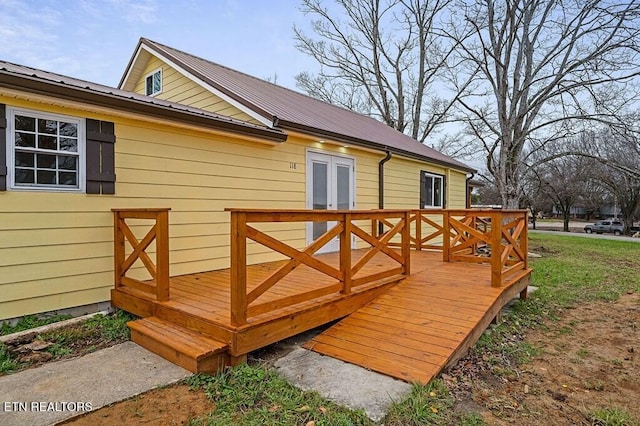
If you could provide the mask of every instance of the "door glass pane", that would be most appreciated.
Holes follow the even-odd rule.
[[[434,206],[441,207],[442,207],[442,179],[440,178],[434,178]]]
[[[348,166],[338,165],[336,174],[337,182],[337,210],[346,210],[350,209],[350,167]]]
[[[314,210],[326,210],[328,207],[328,189],[327,185],[328,179],[328,165],[325,163],[321,163],[313,162],[312,165],[313,169],[312,173],[313,173],[312,179],[313,191],[312,198]],[[327,232],[327,222],[313,222],[313,241],[323,234]]]

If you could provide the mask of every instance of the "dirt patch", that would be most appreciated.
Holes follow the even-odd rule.
[[[563,312],[558,321],[549,321],[542,327],[530,333],[526,340],[541,352],[534,360],[504,374],[495,374],[500,369],[471,365],[469,369],[475,369],[475,378],[470,380],[461,389],[457,374],[451,377],[462,401],[467,398],[484,407],[483,416],[489,424],[506,424],[537,425],[546,423],[553,419],[553,425],[591,424],[588,414],[596,409],[609,408],[619,408],[640,420],[640,405],[636,404],[640,392],[640,359],[640,294],[623,295],[617,302],[586,304]]]
[[[215,409],[215,405],[209,401],[203,391],[191,391],[187,385],[175,385],[169,387],[153,390],[128,400],[109,406],[70,420],[61,424],[79,426],[110,426],[115,424],[174,425],[183,425],[193,418],[209,412]]]
[[[27,334],[6,343],[7,350],[11,356],[21,363],[19,370],[37,367],[47,362],[77,357],[124,342],[127,338],[116,338],[107,340],[97,332],[89,330],[82,324],[76,324],[51,332],[42,334],[32,333]],[[57,336],[63,334],[76,337],[59,344]]]

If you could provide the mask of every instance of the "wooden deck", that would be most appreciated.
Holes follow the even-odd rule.
[[[130,323],[133,340],[193,372],[213,372],[244,361],[248,353],[291,336],[341,318],[346,318],[309,343],[308,348],[405,380],[426,383],[445,366],[464,354],[509,300],[526,290],[530,274],[526,259],[526,213],[490,211],[354,211],[334,212],[292,211],[231,211],[231,268],[173,277],[169,277],[168,209],[115,210],[115,287],[112,291],[112,304],[143,318]],[[301,249],[287,245],[259,228],[262,222],[330,221],[336,225],[306,247]],[[247,240],[251,240],[284,256],[285,260],[252,265],[247,264]],[[146,235],[136,235],[126,222],[131,219],[155,220]],[[142,281],[129,276],[128,271],[139,259],[153,278]],[[317,255],[317,251],[338,235],[340,239],[339,252]],[[358,238],[367,248],[351,250],[351,235]],[[155,239],[157,247],[155,261],[145,252]],[[489,254],[476,250],[481,246],[491,248]]]
[[[359,286],[348,295],[334,293],[270,311],[260,313],[248,319],[246,324],[238,326],[232,324],[230,309],[231,288],[230,283],[230,268],[169,278],[171,297],[168,301],[158,301],[150,294],[126,287],[112,290],[112,301],[114,305],[142,317],[156,316],[202,332],[233,346],[229,351],[236,357],[296,334],[342,317],[349,314],[388,289],[402,277],[397,277]],[[281,280],[277,288],[265,294],[261,302],[268,303],[296,296],[302,292],[312,292],[334,283],[329,277],[303,265]],[[287,261],[277,261],[247,266],[247,281],[249,290],[256,288],[259,282],[280,269]],[[362,272],[368,274],[386,269],[391,262],[379,253]],[[340,261],[338,252],[315,256],[328,264],[336,264]],[[361,258],[365,250],[353,250],[354,259]]]
[[[412,255],[412,275],[307,343],[305,348],[406,381],[426,384],[448,365],[455,362],[473,345],[506,303],[519,294],[526,297],[526,291],[529,280],[529,272],[525,271],[501,287],[492,287],[487,265],[456,263],[444,263],[436,253],[416,252]]]

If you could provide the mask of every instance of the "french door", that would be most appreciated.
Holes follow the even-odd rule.
[[[354,208],[354,160],[351,158],[311,152],[307,153],[307,208],[317,210],[348,210]],[[335,222],[313,222],[307,226],[307,243],[310,243],[335,226]],[[317,252],[328,252],[339,251],[339,238],[335,238]]]

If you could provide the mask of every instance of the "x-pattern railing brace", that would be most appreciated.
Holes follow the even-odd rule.
[[[120,229],[130,244],[133,250],[122,265],[122,277],[128,271],[138,258],[142,261],[145,267],[154,280],[156,277],[156,268],[154,263],[145,251],[156,238],[156,229],[155,224],[139,242],[128,226],[122,220],[119,224]]]
[[[403,263],[402,257],[396,252],[390,249],[387,244],[397,234],[402,231],[405,226],[403,220],[394,225],[386,221],[383,221],[392,228],[376,238],[372,236],[360,228],[352,224],[352,233],[372,246],[369,249],[351,270],[351,275],[353,276],[365,266],[378,252],[382,252],[394,260],[401,264]]]
[[[247,295],[247,303],[250,304],[267,291],[274,285],[300,265],[304,264],[308,266],[332,277],[340,281],[344,279],[342,272],[319,260],[313,257],[316,252],[343,231],[343,224],[339,223],[301,251],[294,248],[248,225],[246,226],[247,232],[247,238],[274,250],[290,258],[288,262],[277,270],[249,293]]]

